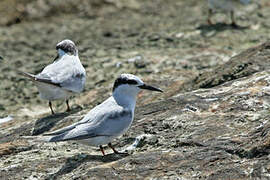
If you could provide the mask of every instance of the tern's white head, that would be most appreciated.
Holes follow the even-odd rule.
[[[55,60],[60,57],[61,57],[66,54],[77,56],[78,55],[78,51],[74,42],[70,40],[66,39],[67,40],[64,40],[60,42],[56,45],[56,49],[58,52],[58,54],[56,58],[55,59]]]
[[[154,91],[163,92],[161,89],[153,87],[154,86],[147,85],[138,77],[134,75],[130,74],[122,74],[115,80],[113,88],[113,96],[117,102],[119,104],[128,106],[135,107],[136,99],[137,94],[143,89]]]

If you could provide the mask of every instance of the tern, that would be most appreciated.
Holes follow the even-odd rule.
[[[56,45],[57,55],[53,63],[46,66],[39,74],[35,75],[25,72],[19,71],[19,73],[32,80],[37,87],[41,98],[49,101],[49,106],[53,115],[54,113],[51,101],[58,100],[65,100],[67,107],[67,111],[70,111],[69,99],[73,94],[82,92],[84,88],[86,78],[86,74],[85,70],[80,61],[78,54],[78,50],[75,45],[71,40],[66,39],[60,42]]]
[[[126,132],[132,124],[134,117],[134,113],[136,102],[136,97],[139,92],[143,89],[154,91],[163,92],[161,89],[145,84],[140,78],[134,75],[130,74],[122,74],[115,80],[113,88],[112,96],[88,112],[81,121],[50,133],[42,135],[43,141],[52,142],[67,141],[72,140],[90,146],[94,146],[99,147],[103,155],[105,155],[104,150],[102,145],[108,144],[108,146],[112,149],[114,153],[119,153],[111,144],[112,140]]]

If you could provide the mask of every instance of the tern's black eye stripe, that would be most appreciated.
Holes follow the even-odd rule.
[[[119,85],[126,84],[131,84],[135,85],[138,84],[136,80],[129,79],[120,77],[118,78],[117,78],[114,84],[113,89],[113,90],[117,88]]]
[[[137,84],[137,81],[133,80],[127,80],[127,84]]]

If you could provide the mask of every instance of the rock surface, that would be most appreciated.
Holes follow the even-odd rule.
[[[46,179],[61,178],[65,179],[88,178],[106,178],[110,177],[123,179],[162,178],[174,179],[179,177],[188,179],[192,178],[213,179],[237,179],[268,178],[270,169],[269,159],[270,147],[269,135],[270,131],[269,115],[270,99],[270,71],[262,71],[249,76],[231,81],[219,86],[208,89],[199,89],[191,92],[181,93],[157,102],[139,106],[136,111],[136,117],[132,127],[125,136],[114,142],[122,150],[128,149],[135,137],[146,135],[135,149],[129,151],[130,155],[124,156],[112,154],[102,157],[99,152],[87,147],[70,142],[58,143],[43,143],[25,140],[21,137],[11,142],[2,143],[0,147],[1,161],[1,178],[11,177],[17,179],[21,177],[32,177]],[[78,113],[50,116],[36,121],[26,127],[24,131],[33,127],[35,134],[45,126],[50,127],[53,122],[55,128],[80,120],[86,109]],[[270,52],[266,45],[256,47],[258,58]],[[15,129],[13,134],[6,134],[8,140],[10,136],[17,136],[25,133]],[[5,127],[13,127],[7,123]]]
[[[261,9],[252,4],[238,13],[237,19],[244,25],[251,24],[249,28],[234,29],[224,24],[217,24],[213,26],[204,25],[206,18],[204,1],[189,0],[177,1],[149,1],[135,0],[130,3],[123,1],[93,1],[95,5],[86,3],[81,14],[72,14],[66,11],[52,16],[46,15],[50,11],[50,4],[57,1],[36,1],[29,0],[25,7],[38,7],[44,10],[36,20],[31,13],[21,17],[20,22],[8,21],[0,20],[0,24],[6,24],[0,28],[0,39],[4,42],[0,46],[2,60],[0,79],[0,117],[11,115],[13,119],[0,125],[0,179],[209,179],[270,179],[270,112],[270,41],[265,42],[269,37],[269,0],[261,0]],[[116,155],[108,148],[104,149],[107,155],[103,157],[97,148],[88,147],[74,142],[44,143],[33,140],[30,136],[38,136],[45,132],[54,130],[78,121],[93,107],[109,96],[114,78],[122,72],[127,72],[136,74],[149,83],[161,87],[165,92],[161,95],[156,93],[146,92],[139,94],[134,123],[126,134],[112,142],[118,150],[127,151],[129,155]],[[55,51],[53,46],[58,41],[67,37],[74,40],[79,46],[80,56],[88,74],[85,91],[71,100],[73,110],[69,113],[63,113],[64,102],[53,103],[58,113],[54,115],[49,115],[50,111],[46,102],[41,101],[33,84],[18,76],[11,70],[14,68],[35,73],[39,72],[53,58]],[[87,10],[94,7],[102,11],[86,14]],[[71,1],[65,1],[65,7],[73,5]],[[224,17],[216,15],[217,20]],[[252,12],[249,16],[244,16]]]

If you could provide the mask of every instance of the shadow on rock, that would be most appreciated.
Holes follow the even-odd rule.
[[[38,135],[50,130],[50,129],[54,127],[56,123],[68,116],[72,114],[74,114],[82,110],[82,108],[80,107],[75,108],[77,109],[71,109],[73,110],[69,112],[65,112],[51,115],[38,119],[35,123],[32,133],[32,135]]]
[[[243,30],[251,28],[248,26],[233,25],[224,23],[215,23],[217,24],[208,25],[210,24],[205,24],[201,25],[196,29],[201,30],[201,35],[204,36],[213,36],[217,34],[218,33],[228,30]]]
[[[91,161],[95,162],[99,162],[108,163],[119,160],[125,157],[129,156],[129,154],[116,154],[112,153],[114,154],[109,154],[104,156],[100,155],[93,155],[81,154],[75,155],[67,159],[65,163],[59,171],[54,174],[52,174],[48,177],[46,178],[47,180],[56,179],[60,176],[65,174],[69,173],[78,167],[82,164],[86,162],[91,162]]]

